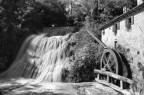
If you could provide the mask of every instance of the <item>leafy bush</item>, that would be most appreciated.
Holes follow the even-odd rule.
[[[94,69],[95,68],[99,65],[96,64],[99,64],[97,60],[91,56],[90,56],[88,57],[87,57],[83,60],[76,60],[73,67],[71,71],[68,72],[68,75],[66,81],[69,82],[89,82],[94,80],[94,71],[93,73]]]
[[[82,30],[78,33],[76,33],[74,38],[76,43],[76,44],[73,50],[74,51],[73,56],[74,57],[72,61],[73,62],[73,66],[70,71],[66,70],[65,72],[65,76],[63,77],[65,77],[64,81],[67,82],[89,82],[94,80],[94,74],[93,70],[96,68],[99,68],[100,60],[103,49],[101,45],[100,45],[96,42],[94,40],[86,31]]]

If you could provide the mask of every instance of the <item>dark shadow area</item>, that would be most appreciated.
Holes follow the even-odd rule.
[[[131,79],[132,79],[132,74],[131,70],[130,65],[125,57],[122,53],[119,53],[121,57],[123,62],[125,65],[127,69],[128,75],[127,77]]]
[[[11,26],[12,27],[9,27],[7,31],[1,31],[0,38],[0,46],[1,44],[0,51],[0,59],[2,59],[2,61],[0,63],[0,73],[1,73],[6,70],[10,67],[12,63],[15,59],[24,41],[28,36],[32,34],[33,33],[29,33],[31,32],[25,30],[15,29],[15,28]]]
[[[37,46],[33,46],[32,43],[35,37],[33,34],[32,36],[31,36],[26,39],[21,47],[22,48],[18,51],[20,52],[18,53],[16,58],[15,59],[15,60],[8,69],[4,72],[0,74],[0,77],[3,78],[21,78],[19,77],[28,78],[35,78],[37,74],[37,69],[38,69],[36,65],[36,61],[37,57],[35,55],[38,48]],[[29,48],[29,51],[35,53],[34,55],[30,55],[26,53],[28,53],[27,51]],[[29,62],[30,57],[31,58],[34,59],[34,62]],[[40,38],[39,40],[41,40]]]
[[[132,79],[132,74],[131,70],[130,65],[125,57],[122,53],[119,53],[121,57],[123,62],[125,65],[126,66],[128,75],[127,78]],[[124,83],[123,86],[124,89],[129,89],[130,88],[130,84],[129,84],[125,82],[122,83]],[[123,73],[125,73],[124,71]]]
[[[128,75],[127,77],[131,79],[132,79],[132,73],[130,65],[128,61],[130,61],[126,59],[126,55],[130,52],[130,49],[127,49],[123,46],[119,44],[117,46],[117,50],[119,53],[123,62],[125,65],[127,69]]]

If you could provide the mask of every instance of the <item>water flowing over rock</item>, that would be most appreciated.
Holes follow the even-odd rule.
[[[15,60],[10,68],[6,71],[0,75],[2,79],[3,78],[17,78],[21,77],[26,78],[33,78],[37,80],[35,81],[42,82],[40,81],[57,82],[61,82],[62,80],[62,73],[65,68],[69,68],[68,63],[69,63],[68,59],[69,53],[69,46],[68,41],[70,38],[72,34],[70,34],[63,36],[59,36],[47,37],[47,35],[45,34],[42,34],[38,35],[33,35],[27,38],[23,44]]]
[[[88,41],[83,40],[90,37],[84,36],[83,32],[80,33],[70,34],[63,36],[56,36],[48,37],[47,34],[33,35],[28,37],[24,42],[15,60],[8,70],[0,74],[0,95],[53,95],[122,95],[121,93],[117,92],[110,88],[102,85],[95,82],[76,83],[65,83],[64,84],[63,79],[67,74],[64,77],[65,70],[71,71],[74,66],[73,61],[78,59],[80,58],[85,59],[85,57],[89,54],[88,49],[89,51],[89,45],[85,45],[88,43],[91,43],[91,41],[87,39]],[[88,78],[87,74],[84,78]],[[96,48],[96,45],[92,46]],[[75,76],[76,78],[80,76]],[[86,71],[88,70],[83,69]],[[75,73],[78,74],[78,72]]]

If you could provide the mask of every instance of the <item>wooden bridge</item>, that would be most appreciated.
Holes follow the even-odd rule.
[[[134,81],[125,77],[123,77],[119,75],[109,72],[95,69],[94,72],[96,75],[96,79],[95,77],[96,82],[106,85],[116,90],[117,91],[118,91],[126,95],[132,95],[135,94],[131,91],[129,90],[133,88],[130,87],[133,85]],[[113,83],[116,81],[118,83]]]

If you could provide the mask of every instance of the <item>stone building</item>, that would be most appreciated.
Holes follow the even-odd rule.
[[[111,48],[115,48],[118,51],[124,54],[130,66],[132,73],[133,80],[139,80],[144,81],[144,5],[143,0],[137,0],[137,6],[132,9],[127,9],[129,8],[124,7],[124,13],[118,17],[112,20],[106,24],[101,27],[100,28],[102,35],[102,39],[101,37],[102,42],[106,44],[107,46]],[[144,85],[143,86],[144,88]]]

